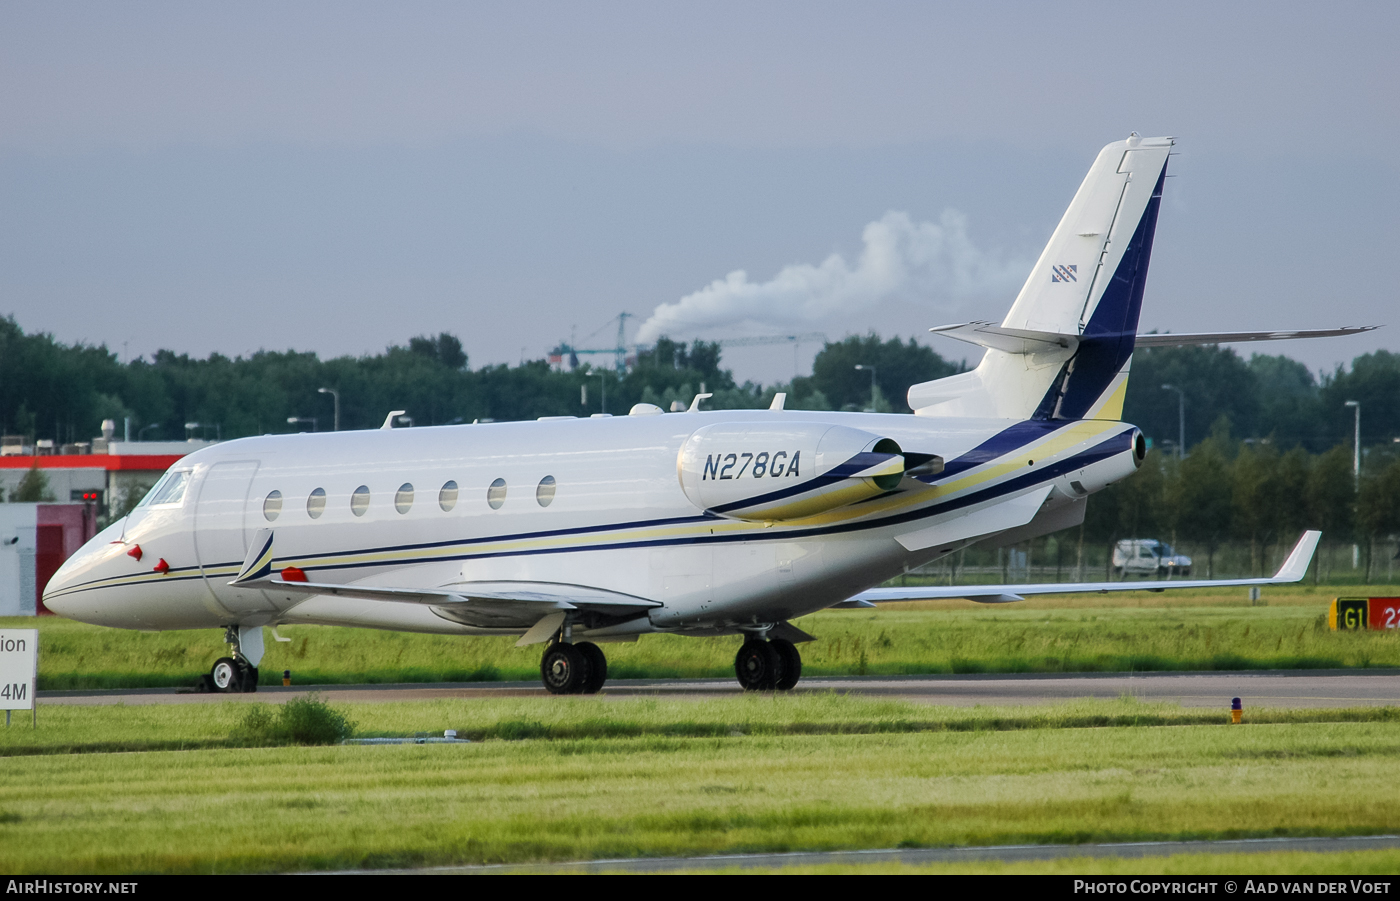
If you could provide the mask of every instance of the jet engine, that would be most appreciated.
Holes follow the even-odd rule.
[[[710,513],[745,521],[787,521],[800,519],[883,494],[898,486],[906,471],[906,458],[895,440],[857,429],[820,423],[763,424],[725,423],[700,428],[685,441],[678,456],[679,484],[692,503]]]

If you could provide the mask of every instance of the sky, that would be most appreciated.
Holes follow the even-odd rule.
[[[1241,352],[1284,353],[1323,371],[1379,348],[1400,350],[1393,268],[1400,242],[1400,6],[1393,4],[878,3],[29,3],[0,1],[0,314],[66,342],[103,343],[126,359],[165,348],[198,356],[292,349],[358,356],[444,330],[460,336],[473,366],[541,358],[561,340],[586,348],[613,347],[622,312],[628,341],[794,335],[913,337],[953,359],[976,358],[975,348],[927,335],[930,325],[1002,317],[1100,147],[1131,133],[1176,136],[1144,306],[1142,330],[1209,331],[1384,325],[1363,337],[1248,345]],[[727,349],[736,377],[770,383],[808,372],[820,340]]]

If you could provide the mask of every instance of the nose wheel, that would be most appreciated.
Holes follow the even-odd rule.
[[[740,686],[746,691],[791,690],[800,679],[802,665],[800,654],[793,643],[783,639],[774,639],[770,641],[750,639],[742,645],[735,659],[735,673]]]
[[[257,668],[242,653],[239,631],[236,627],[228,627],[225,632],[225,641],[232,647],[233,655],[219,658],[208,673],[201,676],[195,687],[196,692],[241,693],[251,693],[257,691],[259,673]],[[260,649],[255,652],[261,656]]]
[[[546,650],[541,662],[541,676],[544,687],[552,694],[595,694],[602,688],[607,676],[607,660],[601,648],[590,642],[571,643],[558,641]]]
[[[222,657],[215,662],[210,672],[202,678],[201,690],[222,693],[240,693],[257,692],[258,670],[248,664],[245,660],[228,657]]]

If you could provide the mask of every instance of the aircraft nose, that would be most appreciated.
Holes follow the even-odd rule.
[[[121,526],[119,522],[99,533],[65,561],[49,580],[43,591],[43,604],[49,611],[68,618],[91,622],[95,609],[96,591],[91,587],[103,578],[104,571],[113,569],[109,561],[123,556],[124,548],[120,543]]]

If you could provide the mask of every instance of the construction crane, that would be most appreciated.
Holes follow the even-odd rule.
[[[825,333],[815,332],[794,335],[776,336],[762,336],[721,339],[716,342],[722,348],[768,345],[792,343],[794,347],[794,377],[798,377],[799,369],[799,356],[801,344],[816,341],[827,343],[828,339]]]
[[[615,356],[614,367],[619,377],[623,376],[626,372],[628,358],[625,331],[627,318],[635,318],[635,315],[625,311],[610,319],[584,339],[589,340],[615,321],[618,323],[617,340],[616,346],[608,348],[593,348],[589,349],[577,348],[571,343],[560,342],[549,354],[549,363],[562,365],[567,359],[569,369],[577,368],[579,355],[589,355],[606,354]]]
[[[620,377],[626,373],[628,354],[625,331],[627,318],[635,318],[634,314],[622,312],[606,322],[585,339],[591,338],[616,321],[618,326],[616,346],[607,348],[578,348],[571,342],[561,342],[549,353],[549,363],[557,365],[567,365],[570,370],[577,368],[579,355],[614,355],[614,368]],[[794,346],[794,377],[799,373],[800,346],[804,343],[819,342],[828,343],[827,334],[820,332],[796,334],[742,337],[718,339],[712,342],[723,348],[789,344]],[[637,345],[632,346],[633,351],[645,349]]]

